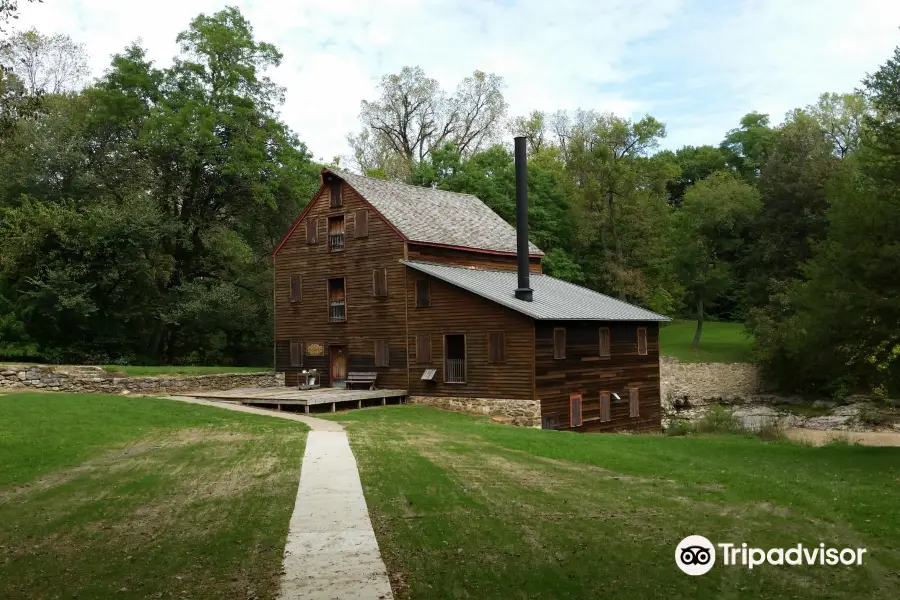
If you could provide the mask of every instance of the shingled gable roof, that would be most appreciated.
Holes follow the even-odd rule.
[[[542,274],[530,274],[530,286],[533,290],[533,302],[515,299],[514,292],[517,286],[517,271],[503,271],[450,266],[442,264],[414,261],[400,261],[402,264],[446,282],[538,320],[652,321],[670,321],[667,317],[579,286]]]
[[[388,221],[410,241],[415,242],[516,254],[516,230],[475,196],[365,177],[345,171],[323,168],[323,173],[331,173],[342,179],[352,187]],[[543,255],[539,248],[529,243],[529,254],[538,256]]]

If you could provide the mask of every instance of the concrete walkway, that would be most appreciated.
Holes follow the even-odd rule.
[[[285,551],[279,600],[393,600],[390,584],[369,517],[355,459],[342,426],[334,422],[293,413],[273,411],[235,404],[214,402],[190,397],[173,396],[169,399],[243,412],[276,417],[306,423],[312,430],[308,435],[294,511],[291,519]]]

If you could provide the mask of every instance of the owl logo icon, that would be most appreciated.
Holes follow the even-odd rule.
[[[685,573],[692,576],[702,575],[708,572],[715,564],[715,547],[707,538],[697,535],[692,535],[685,538],[677,545],[675,553],[675,561],[677,566]]]

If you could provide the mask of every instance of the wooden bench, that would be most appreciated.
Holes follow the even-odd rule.
[[[352,389],[353,384],[367,385],[369,390],[375,390],[375,382],[378,374],[375,372],[349,372],[346,381],[347,388]]]

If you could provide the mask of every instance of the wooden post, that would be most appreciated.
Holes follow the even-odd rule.
[[[386,405],[386,399],[384,396],[381,400],[382,407]]]
[[[309,415],[310,409],[309,405],[304,405],[304,412]]]
[[[282,405],[280,403],[277,405],[277,409],[279,412],[282,411]]]
[[[358,409],[361,409],[362,407],[362,401],[360,398],[358,401]]]
[[[331,404],[330,412],[334,413],[336,409],[336,404],[337,403],[333,402]]]

